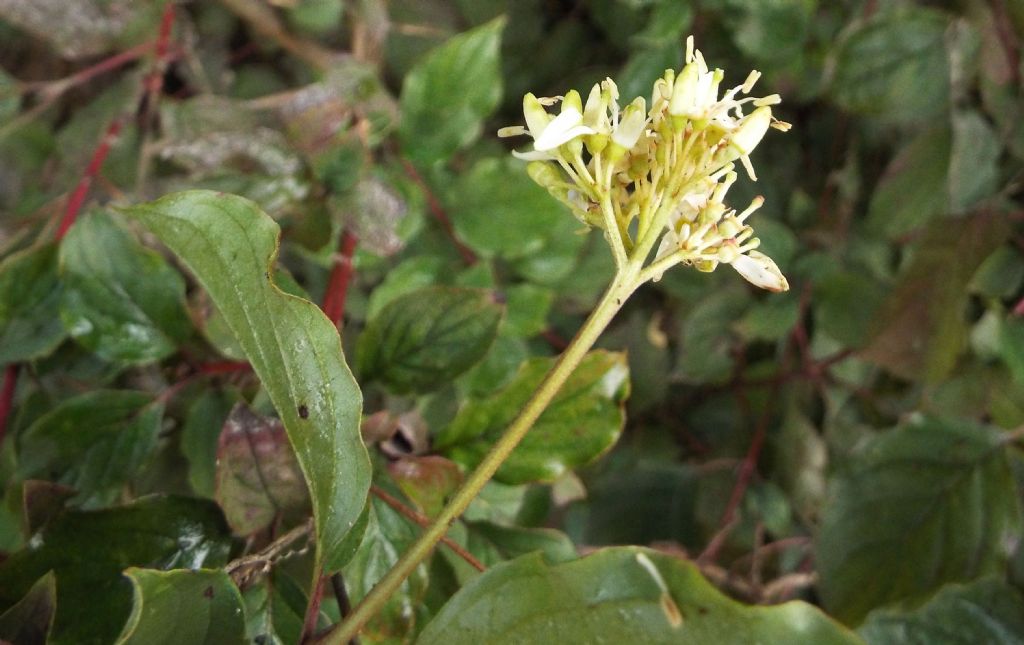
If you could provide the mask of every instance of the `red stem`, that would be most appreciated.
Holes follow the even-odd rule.
[[[17,380],[20,369],[19,364],[10,364],[5,368],[2,386],[0,389],[0,443],[1,445],[6,433],[9,418],[13,405],[13,400],[16,388]]]
[[[458,239],[450,219],[443,207],[413,164],[405,159],[401,160],[406,173],[423,191],[427,201],[428,207],[435,219],[439,222],[446,234],[450,239],[467,265],[473,265],[477,263],[478,259],[475,253]]]
[[[55,236],[57,241],[61,240],[74,223],[88,195],[89,189],[96,178],[123,126],[124,117],[123,115],[116,118],[111,122],[94,152],[86,170],[68,201],[61,223]]]
[[[348,288],[354,272],[352,259],[358,242],[358,237],[347,229],[342,233],[339,243],[339,251],[334,263],[325,294],[323,304],[323,309],[325,313],[335,325],[340,328],[343,320]]]
[[[250,363],[243,361],[221,361],[206,363],[200,366],[196,372],[206,375],[213,375],[229,373],[246,372],[252,369]]]
[[[155,46],[155,57],[154,68],[146,79],[147,92],[151,98],[160,93],[163,87],[164,79],[164,73],[168,58],[169,45],[175,19],[174,2],[168,2],[165,6],[162,16],[157,40]]]
[[[321,575],[311,593],[308,604],[303,626],[303,630],[299,640],[300,643],[304,643],[315,634],[324,588],[324,584],[328,577]]]

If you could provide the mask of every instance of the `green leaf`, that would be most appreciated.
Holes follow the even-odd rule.
[[[489,643],[573,643],[596,642],[742,645],[753,643],[812,643],[816,645],[857,644],[858,639],[810,605],[796,601],[773,607],[746,607],[724,596],[702,577],[694,564],[648,550],[632,547],[608,548],[579,560],[550,566],[539,553],[494,566],[463,587],[427,626],[417,641],[418,645]]]
[[[245,638],[245,620],[241,595],[227,574],[221,570],[185,570],[157,571],[130,567],[124,574],[130,579],[133,590],[133,608],[123,631],[117,640],[117,645],[153,645],[187,643],[191,645],[241,645],[248,642]]]
[[[822,596],[826,607],[841,620],[851,624],[859,623],[871,609],[893,601],[919,598],[948,582],[965,581],[1000,569],[1006,559],[1009,541],[1022,530],[1021,512],[1001,433],[968,422],[921,420],[873,439],[847,472],[833,481],[816,545]]]
[[[150,204],[134,206],[127,212],[138,218],[190,267],[224,316],[270,396],[284,424],[310,490],[315,514],[319,564],[331,572],[342,564],[344,538],[363,510],[370,483],[370,463],[359,433],[362,395],[346,364],[336,328],[313,303],[283,293],[270,279],[280,228],[253,203],[239,197],[204,191],[191,191],[168,196]]]
[[[121,571],[130,566],[165,569],[182,568],[220,567],[226,563],[230,545],[228,528],[219,509],[211,502],[180,497],[147,497],[127,506],[95,511],[68,511],[51,522],[29,542],[27,547],[0,563],[0,611],[9,607],[29,590],[37,579],[52,570],[57,579],[57,612],[49,643],[53,645],[88,645],[112,642],[122,628],[131,608],[130,586]]]
[[[860,268],[843,271],[836,271],[824,276],[815,283],[813,305],[815,328],[848,347],[856,348],[864,345],[876,321],[877,311],[885,301],[887,295],[885,287]]]
[[[476,251],[486,257],[518,258],[540,252],[552,235],[576,235],[572,231],[562,232],[559,225],[564,220],[573,221],[566,209],[526,175],[521,162],[513,159],[488,158],[479,162],[458,178],[446,200],[457,235]]]
[[[922,645],[931,643],[945,645],[1021,645],[1024,641],[1024,598],[1019,591],[1000,579],[986,578],[967,585],[949,585],[940,590],[928,603],[914,610],[880,609],[872,612],[858,631],[869,645]]]
[[[858,26],[838,44],[831,90],[837,102],[844,108],[867,115],[876,115],[899,121],[924,120],[947,109],[949,92],[949,69],[944,38],[950,20],[944,13],[930,9],[915,8],[897,12],[879,12],[876,17]]]
[[[519,284],[508,289],[506,293],[507,303],[507,310],[506,327],[509,333],[526,338],[534,336],[542,332],[547,326],[547,318],[556,294],[550,289],[529,284]]]
[[[31,360],[45,356],[52,352],[65,337],[66,333],[58,317],[54,315],[61,297],[62,286],[57,274],[57,245],[47,244],[16,253],[4,259],[0,266],[0,364]]]
[[[967,286],[978,267],[1006,236],[1006,222],[998,215],[977,214],[966,218],[936,222],[930,227],[915,252],[913,260],[876,314],[874,332],[861,356],[900,376],[911,380],[920,378],[931,384],[940,381],[950,373],[966,344],[967,334],[966,310],[968,302]]]
[[[52,623],[56,607],[56,586],[55,577],[51,571],[39,579],[22,599],[0,615],[0,642],[7,642],[19,645],[45,645]]]
[[[106,360],[136,364],[158,361],[175,352],[179,343],[189,335],[191,327],[184,309],[185,284],[181,275],[158,254],[144,248],[105,211],[93,211],[78,220],[65,237],[60,250],[60,268],[65,287],[61,300],[60,315],[66,329],[76,341]]]
[[[405,76],[400,97],[401,121],[399,135],[403,152],[416,163],[424,166],[448,159],[452,154],[473,142],[481,133],[483,121],[497,106],[502,94],[500,62],[500,42],[505,19],[497,18],[481,26],[451,38],[432,51]]]
[[[466,371],[482,359],[496,336],[502,313],[502,307],[495,303],[489,293],[482,290],[446,287],[427,287],[394,299],[369,322],[359,339],[358,362],[360,375],[367,380],[379,380],[396,393],[423,393],[436,389]]]
[[[589,463],[610,448],[619,439],[625,420],[623,405],[629,393],[629,374],[624,354],[595,350],[585,357],[523,440],[498,471],[494,479],[509,484],[555,480],[567,470]],[[555,359],[537,358],[526,362],[510,385],[490,397],[464,405],[452,423],[437,436],[435,447],[470,469],[478,463],[516,417],[551,368]]]
[[[374,496],[370,503],[369,524],[362,543],[343,571],[345,584],[352,602],[357,603],[362,600],[414,542],[419,532],[418,528]],[[426,566],[422,564],[415,569],[364,628],[360,636],[370,642],[404,642],[415,626],[418,618],[417,608],[421,605],[426,589]]]
[[[75,488],[79,493],[77,500],[80,505],[94,506],[115,501],[121,493],[121,489],[138,471],[155,449],[163,413],[163,405],[146,393],[130,391],[95,390],[67,400],[41,417],[20,436],[18,442],[18,474],[20,478],[51,479]]]
[[[867,223],[871,229],[881,232],[891,239],[902,236],[935,218],[947,214],[950,204],[948,184],[951,152],[953,147],[951,133],[948,127],[935,127],[922,132],[899,151],[887,167],[870,201]]]
[[[214,497],[216,482],[216,464],[219,439],[224,423],[239,397],[228,391],[217,389],[208,389],[203,392],[190,404],[183,424],[180,445],[181,451],[188,462],[188,481],[193,491],[200,496]]]
[[[220,436],[217,460],[216,500],[224,511],[228,522],[237,535],[250,536],[266,528],[276,521],[299,521],[308,516],[308,495],[299,466],[280,420],[257,415],[245,404],[239,403],[234,407],[224,425]]]
[[[468,531],[467,548],[487,566],[530,553],[540,551],[549,562],[563,562],[575,559],[578,555],[575,546],[568,536],[555,529],[510,527],[490,522],[468,522],[467,527]]]

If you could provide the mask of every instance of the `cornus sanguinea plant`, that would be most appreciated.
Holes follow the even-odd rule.
[[[737,180],[736,161],[740,162],[751,180],[757,181],[750,155],[771,126],[785,132],[791,125],[773,118],[771,106],[780,103],[780,96],[748,97],[761,74],[751,71],[744,83],[719,94],[724,72],[720,69],[710,70],[691,37],[687,42],[687,64],[678,75],[670,69],[654,84],[649,107],[642,96],[621,108],[616,83],[609,78],[592,87],[585,104],[575,89],[560,97],[540,98],[528,93],[522,102],[526,126],[503,127],[499,136],[530,135],[534,141],[533,150],[512,153],[529,162],[529,175],[569,209],[585,226],[602,229],[621,270],[630,262],[643,265],[657,243],[656,250],[642,277],[657,280],[669,268],[682,262],[709,273],[722,263],[730,265],[755,286],[774,291],[787,291],[788,283],[772,259],[756,251],[760,243],[746,219],[764,203],[759,196],[740,212],[724,203],[729,187]]]
[[[788,283],[772,259],[754,249],[760,245],[746,219],[764,203],[760,196],[739,213],[725,204],[726,193],[737,179],[736,162],[756,181],[750,155],[771,127],[785,131],[791,126],[772,117],[771,106],[780,102],[779,96],[747,97],[760,75],[753,71],[742,84],[719,94],[723,70],[710,70],[690,37],[687,41],[686,66],[678,75],[670,69],[654,84],[650,104],[641,96],[622,108],[616,83],[609,78],[591,88],[585,103],[575,89],[557,97],[538,97],[529,92],[523,99],[524,125],[502,128],[498,136],[531,136],[534,149],[512,153],[528,162],[527,174],[564,205],[585,227],[601,229],[615,259],[616,273],[600,302],[518,415],[428,530],[327,641],[338,644],[347,642],[414,570],[512,453],[631,294],[646,281],[657,280],[674,265],[686,264],[708,273],[722,263],[730,265],[754,285],[772,291],[787,291]]]

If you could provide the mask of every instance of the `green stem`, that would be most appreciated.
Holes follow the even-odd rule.
[[[546,408],[624,303],[640,284],[638,265],[631,263],[618,273],[599,303],[518,416],[468,478],[449,503],[415,543],[377,584],[344,621],[337,625],[317,642],[323,645],[346,645],[376,613],[418,565],[426,559],[454,521],[462,514],[513,451]]]

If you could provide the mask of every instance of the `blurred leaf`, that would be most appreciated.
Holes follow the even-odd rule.
[[[556,201],[526,175],[522,163],[516,160],[488,158],[478,162],[467,172],[457,179],[447,199],[452,222],[459,238],[485,257],[519,258],[540,252],[549,238],[555,235],[573,235],[573,232],[563,232],[558,224],[565,219],[572,219],[563,206]],[[576,224],[570,230],[580,227]]]
[[[539,528],[508,527],[490,522],[475,522],[467,524],[468,531],[467,548],[483,563],[488,566],[534,552],[540,552],[548,562],[566,562],[578,558],[576,546],[565,534],[553,529]]]
[[[851,269],[827,274],[815,283],[812,305],[814,313],[815,329],[823,332],[847,347],[856,348],[863,346],[869,338],[869,334],[876,323],[879,309],[885,301],[887,293],[886,288],[862,270]]]
[[[19,252],[5,258],[0,265],[0,363],[10,363],[43,357],[53,351],[67,335],[55,312],[61,297],[62,286],[57,274],[57,245],[47,244]]]
[[[371,177],[361,179],[346,198],[333,202],[334,211],[340,215],[342,220],[358,237],[362,247],[380,256],[390,256],[401,250],[403,244],[396,231],[406,215],[406,205],[392,187],[380,179]]]
[[[496,481],[511,484],[554,480],[567,470],[589,463],[610,448],[620,436],[625,420],[623,405],[629,394],[629,376],[624,355],[618,353],[595,351],[588,354],[566,382],[523,440],[503,464],[495,476]],[[536,358],[525,363],[516,377],[509,385],[486,399],[466,403],[460,410],[454,421],[437,436],[435,447],[468,468],[474,467],[504,432],[530,398],[556,359]]]
[[[453,462],[437,455],[427,455],[416,457],[404,457],[389,463],[387,469],[392,478],[405,495],[427,516],[436,516],[442,509],[449,495],[453,493],[462,482],[462,475],[457,465]]]
[[[773,437],[774,452],[778,475],[777,480],[786,492],[794,507],[805,517],[817,517],[825,499],[826,493],[826,471],[828,464],[828,446],[816,428],[797,407],[792,406],[788,409],[779,433]]]
[[[486,291],[446,287],[429,287],[398,297],[385,306],[369,323],[359,339],[358,364],[361,377],[367,380],[378,379],[396,393],[421,393],[434,390],[470,368],[484,356],[495,338],[503,310]]]
[[[547,325],[547,316],[555,297],[553,290],[529,284],[520,284],[511,287],[506,291],[507,307],[506,328],[510,333],[528,338],[543,332]]]
[[[950,21],[945,14],[933,9],[909,8],[901,11],[880,12],[873,18],[859,25],[838,44],[831,92],[842,107],[859,113],[903,121],[927,119],[947,110],[949,90],[949,68],[943,39]]]
[[[345,537],[363,510],[370,480],[370,464],[359,434],[362,395],[346,364],[336,328],[313,303],[283,293],[270,279],[280,228],[256,206],[245,199],[203,191],[193,191],[169,196],[152,203],[132,207],[128,212],[149,227],[193,271],[227,321],[278,411],[306,478],[313,502],[320,565],[330,572],[340,565]]]
[[[1008,298],[1013,296],[1021,287],[1024,282],[1024,256],[1016,249],[1009,246],[1002,246],[993,251],[982,263],[972,278],[969,286],[972,291],[991,298]]]
[[[981,201],[997,193],[1000,172],[997,163],[1002,151],[1002,146],[996,134],[980,114],[973,111],[962,111],[953,115],[953,144],[950,158],[949,179],[949,191],[951,199],[951,210],[955,213],[964,212]]]
[[[1008,540],[1022,530],[1021,511],[1001,432],[965,421],[924,419],[874,438],[846,471],[834,480],[815,547],[824,605],[846,623],[858,624],[871,609],[893,601],[918,599],[948,582],[964,581],[999,570],[1007,559]]]
[[[249,536],[263,530],[276,521],[294,522],[307,516],[308,494],[301,470],[290,445],[283,425],[279,419],[259,416],[243,403],[237,403],[224,423],[218,446],[216,468],[216,499],[233,531],[238,535]]]
[[[130,391],[94,390],[68,399],[33,423],[18,440],[18,473],[21,478],[51,479],[70,486],[78,491],[78,505],[95,506],[113,502],[120,495],[122,487],[133,478],[155,449],[163,415],[163,405],[147,393]]]
[[[353,604],[360,602],[414,542],[419,533],[419,528],[407,520],[374,496],[370,503],[370,521],[359,549],[343,571],[345,584]],[[361,631],[361,638],[373,642],[402,642],[407,634],[415,633],[417,616],[416,608],[420,605],[427,586],[426,567],[420,564]]]
[[[1024,319],[1018,316],[1007,318],[1003,323],[999,337],[999,350],[1000,356],[1009,369],[1014,379],[1018,385],[1024,385]]]
[[[737,645],[756,642],[834,644],[859,642],[855,637],[811,606],[797,601],[774,607],[746,607],[721,594],[699,574],[695,565],[651,551],[633,547],[609,548],[573,562],[549,565],[539,553],[494,566],[462,588],[425,629],[417,642],[423,645],[504,642],[633,642]]]
[[[446,265],[443,259],[432,256],[418,255],[405,260],[390,269],[382,282],[371,291],[367,315],[372,319],[377,317],[384,306],[399,297],[438,283],[445,272]]]
[[[154,645],[184,643],[199,645],[241,645],[248,642],[245,638],[245,619],[241,595],[228,575],[221,570],[187,570],[157,571],[130,567],[125,573],[131,582],[133,590],[133,607],[127,623],[117,641],[117,645]]]
[[[601,474],[588,483],[587,498],[569,506],[566,524],[574,542],[599,546],[622,544],[645,544],[670,541],[693,547],[698,545],[699,534],[695,514],[696,495],[699,477],[697,472],[690,466],[641,461]]]
[[[732,37],[738,49],[762,65],[782,65],[800,57],[812,18],[812,13],[817,3],[813,0],[728,0],[725,19],[730,23]],[[675,4],[669,1],[660,4]]]
[[[50,572],[39,579],[22,599],[0,615],[0,640],[17,645],[45,645],[53,620],[56,608],[56,586],[54,573]]]
[[[218,442],[222,428],[238,397],[220,389],[208,389],[200,394],[190,405],[182,427],[181,442],[181,450],[188,463],[188,479],[193,491],[200,496],[213,498],[216,484],[216,467]]]
[[[915,610],[881,609],[871,612],[858,631],[869,645],[909,645],[931,643],[946,645],[973,645],[984,643],[991,645],[1018,645],[1024,641],[1024,599],[1020,592],[1003,581],[995,578],[984,578],[968,585],[947,585],[925,604]]]
[[[52,522],[23,549],[0,564],[0,609],[6,609],[26,593],[39,577],[52,570],[57,579],[57,611],[49,642],[54,645],[87,645],[113,642],[131,611],[131,587],[121,574],[126,567],[135,566],[161,569],[219,567],[226,563],[230,544],[227,527],[219,510],[212,502],[178,497],[147,497],[127,506],[95,511],[68,511]]]
[[[505,18],[496,18],[489,23],[453,37],[429,53],[404,78],[400,101],[401,118],[399,137],[404,153],[417,164],[427,166],[446,159],[475,140],[481,133],[484,119],[494,110],[500,100],[502,92],[499,55],[501,35],[505,22]]]
[[[965,345],[967,334],[965,311],[967,303],[967,285],[980,264],[1002,241],[1006,233],[1005,222],[998,216],[980,214],[963,219],[942,221],[931,226],[914,254],[914,259],[877,313],[875,331],[861,356],[904,378],[938,382],[948,375]]]
[[[185,283],[182,277],[159,255],[142,247],[104,211],[97,210],[82,216],[69,231],[61,245],[60,268],[65,287],[62,296],[60,314],[67,332],[86,348],[108,361],[131,363],[147,363],[160,360],[177,350],[177,345],[189,335],[191,326],[184,310]]]
[[[902,148],[888,165],[871,199],[867,220],[869,227],[883,233],[891,239],[900,237],[927,223],[934,218],[946,215],[950,207],[949,174],[953,144],[950,129],[943,127],[935,127],[924,131]]]
[[[735,341],[730,328],[749,304],[749,294],[738,287],[718,290],[710,294],[694,306],[685,319],[682,332],[682,345],[676,368],[681,378],[687,383],[722,383],[732,374],[734,359],[732,346]]]
[[[128,0],[75,0],[70,4],[62,0],[34,0],[28,3],[17,0],[0,0],[0,17],[46,41],[65,58],[79,58],[102,53],[116,44],[123,35],[138,29],[138,23],[149,23],[147,19],[162,7],[163,2],[135,3]]]

